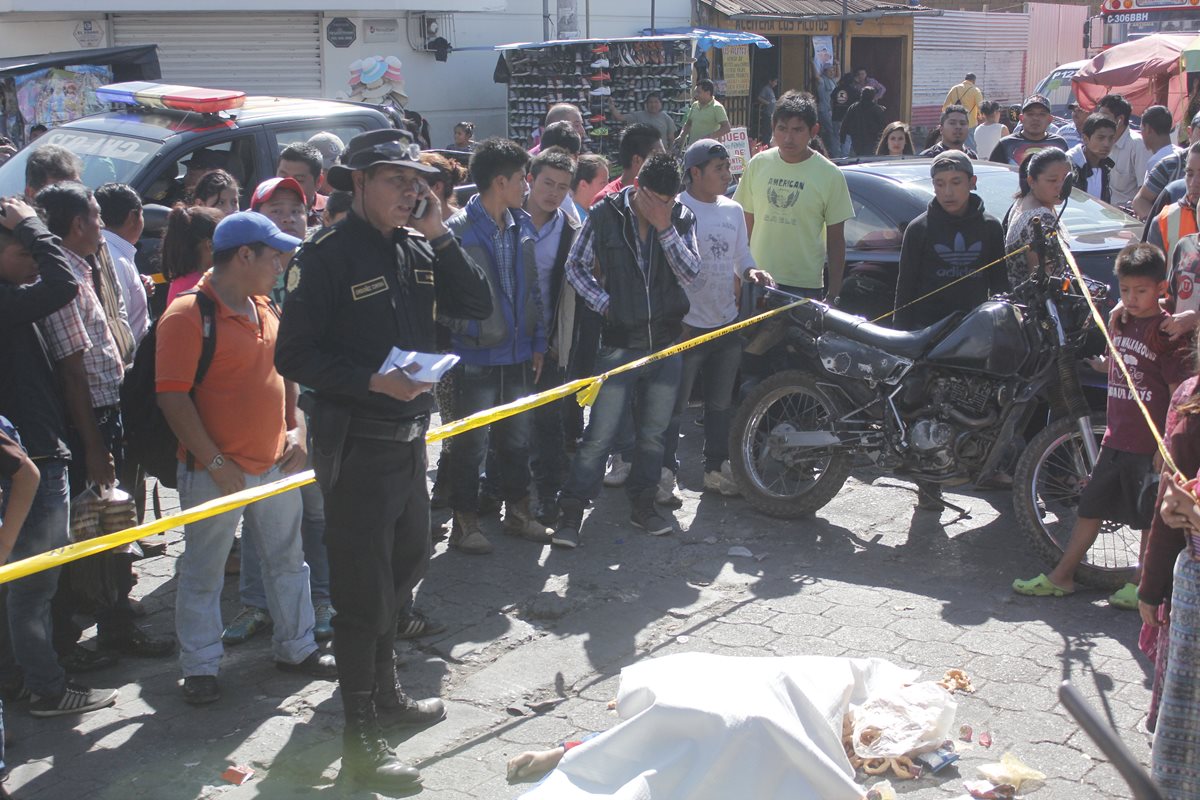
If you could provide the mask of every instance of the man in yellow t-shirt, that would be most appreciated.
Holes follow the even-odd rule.
[[[698,140],[708,138],[719,140],[730,132],[731,127],[725,107],[714,97],[715,85],[710,79],[701,79],[697,84],[693,95],[695,99],[688,111],[682,129],[675,142],[683,149]]]
[[[819,133],[816,107],[808,96],[791,90],[778,100],[772,122],[775,147],[753,157],[747,166],[733,199],[743,206],[750,235],[751,251],[758,268],[771,274],[783,290],[810,297],[834,298],[840,292],[845,264],[844,222],[855,215],[845,178],[835,165],[809,147],[809,141]],[[828,283],[823,273],[828,262]]]
[[[942,112],[954,105],[961,105],[967,110],[969,127],[974,128],[978,122],[980,107],[983,101],[982,91],[976,86],[976,75],[970,72],[965,75],[964,80],[950,89],[942,108]]]

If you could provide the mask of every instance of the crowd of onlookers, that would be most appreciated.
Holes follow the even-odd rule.
[[[354,194],[328,182],[344,144],[330,133],[282,149],[274,177],[244,188],[211,151],[195,151],[175,185],[161,245],[161,284],[139,271],[136,253],[145,228],[142,201],[129,185],[82,186],[79,159],[60,146],[37,146],[27,161],[26,197],[0,203],[0,468],[7,505],[0,531],[0,557],[21,558],[62,546],[73,536],[72,505],[117,486],[144,503],[146,477],[125,453],[122,387],[143,348],[154,365],[155,400],[180,447],[173,474],[183,508],[297,472],[312,464],[304,390],[275,371],[275,337],[303,274],[291,256],[358,209]],[[767,85],[758,96],[772,146],[748,161],[733,194],[730,152],[719,140],[731,124],[709,81],[700,81],[681,129],[663,124],[661,103],[627,114],[616,166],[589,152],[581,110],[566,102],[552,107],[533,149],[499,137],[475,142],[471,123],[459,123],[447,152],[423,152],[404,193],[430,190],[454,239],[489,279],[493,311],[484,321],[439,317],[440,346],[462,360],[434,389],[442,421],[459,418],[584,376],[601,373],[738,320],[742,285],[763,284],[803,298],[834,299],[845,273],[845,223],[855,215],[844,175],[823,153],[913,154],[908,126],[883,123],[883,87],[861,70],[838,81],[834,64],[814,96]],[[1184,150],[1171,143],[1169,113],[1148,109],[1140,136],[1129,128],[1130,103],[1115,94],[1055,132],[1046,98],[1027,98],[1016,130],[1008,132],[969,75],[948,94],[936,141],[927,144],[933,200],[904,232],[895,303],[897,328],[918,328],[1026,280],[1039,257],[1007,254],[1032,240],[1035,219],[1052,229],[1065,182],[1146,217],[1149,244],[1127,247],[1116,263],[1122,302],[1113,319],[1120,358],[1137,366],[1138,390],[1166,429],[1176,461],[1189,477],[1200,467],[1187,441],[1197,401],[1194,367],[1182,353],[1199,317],[1191,281],[1199,264],[1200,143]],[[85,687],[74,676],[112,665],[118,657],[166,657],[179,650],[185,702],[216,702],[222,650],[270,629],[273,661],[282,670],[332,680],[338,667],[319,642],[334,636],[323,492],[314,484],[187,527],[175,602],[176,637],[154,638],[138,627],[133,556],[109,554],[7,583],[0,644],[0,692],[38,717],[83,713],[115,704],[118,692]],[[484,519],[499,512],[504,535],[571,550],[586,542],[585,512],[603,486],[624,486],[633,525],[652,535],[670,534],[677,507],[681,420],[695,389],[702,399],[702,490],[732,497],[740,493],[728,462],[729,427],[744,350],[739,336],[728,335],[605,381],[588,415],[567,399],[459,435],[444,442],[431,502],[451,511],[450,550],[476,556],[493,551]],[[1152,470],[1153,440],[1127,394],[1109,393],[1109,428],[1071,546],[1054,572],[1013,586],[1024,595],[1059,596],[1073,592],[1072,574],[1104,519],[1149,528],[1141,583],[1114,595],[1113,604],[1141,609],[1158,659],[1156,778],[1197,788],[1196,563],[1187,534],[1200,528],[1194,497],[1166,482],[1154,524],[1130,507],[1130,483]],[[1020,168],[1020,192],[1001,222],[974,191],[976,151]],[[399,611],[397,636],[415,638],[444,629],[415,608],[411,596]],[[226,575],[238,574],[240,611],[223,625],[220,598]],[[919,484],[918,507],[932,512],[945,508],[937,484]],[[79,643],[84,624],[98,623],[95,649]],[[354,286],[355,300],[385,290],[368,283]],[[1051,269],[1063,269],[1062,253],[1050,249]],[[475,192],[465,200],[455,191],[470,180]]]

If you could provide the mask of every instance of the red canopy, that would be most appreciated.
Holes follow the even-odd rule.
[[[1177,122],[1184,113],[1187,99],[1186,74],[1181,71],[1181,52],[1198,37],[1195,33],[1179,34],[1156,34],[1115,46],[1102,52],[1080,70],[1072,80],[1076,96],[1084,109],[1091,110],[1104,95],[1114,92],[1122,94],[1132,105],[1134,114],[1140,114],[1151,105],[1167,105]]]

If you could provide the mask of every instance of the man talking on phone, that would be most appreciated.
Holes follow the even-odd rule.
[[[401,763],[388,747],[382,731],[393,726],[431,724],[446,714],[440,699],[414,701],[402,691],[396,676],[393,645],[397,612],[424,573],[431,551],[425,439],[432,403],[431,384],[417,381],[401,370],[378,372],[393,347],[431,353],[437,349],[434,310],[455,318],[481,320],[492,314],[492,297],[484,271],[469,258],[444,223],[440,203],[423,176],[437,171],[418,160],[420,149],[403,130],[377,130],[355,136],[326,178],[333,188],[355,193],[349,216],[303,244],[287,276],[290,290],[280,329],[275,362],[280,373],[314,391],[305,395],[313,427],[313,465],[325,500],[326,536],[334,616],[334,645],[345,715],[341,780],[360,788],[395,795],[419,789],[420,772]],[[425,203],[425,214],[413,215],[419,203]]]

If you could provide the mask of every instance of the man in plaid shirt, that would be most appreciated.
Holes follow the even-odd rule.
[[[68,416],[72,425],[72,494],[78,494],[90,483],[98,486],[114,486],[121,456],[120,388],[124,375],[124,362],[97,290],[98,278],[95,257],[103,242],[100,208],[91,191],[81,184],[69,181],[51,184],[37,193],[37,203],[45,211],[49,230],[58,237],[79,287],[75,300],[38,323],[62,381]],[[132,586],[132,568],[117,573],[127,577],[114,605],[96,611],[101,646],[133,655],[156,657],[168,655],[174,650],[173,640],[152,638],[135,626],[127,595]],[[55,645],[73,670],[84,671],[113,663],[112,657],[78,646],[79,628],[71,621],[70,592],[61,589],[55,601]]]
[[[636,185],[606,197],[594,206],[566,262],[566,279],[592,311],[604,318],[595,372],[601,373],[673,345],[679,338],[689,302],[682,286],[693,282],[701,269],[693,213],[676,199],[680,186],[679,167],[669,154],[652,154],[640,169]],[[654,536],[669,533],[673,526],[656,511],[655,500],[663,460],[665,432],[672,416],[681,374],[681,357],[673,356],[605,381],[593,405],[584,438],[575,455],[560,500],[562,519],[551,540],[556,546],[572,548],[578,546],[584,506],[599,492],[606,462],[624,416],[633,412],[636,435],[634,462],[625,486],[633,506],[631,521]]]

